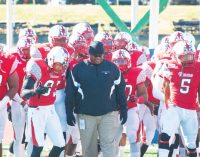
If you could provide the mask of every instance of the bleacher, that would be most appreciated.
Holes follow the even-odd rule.
[[[191,32],[189,33],[196,34],[194,35],[200,34],[200,20],[188,20],[190,21],[184,20],[181,20],[177,21],[173,21],[174,31]]]

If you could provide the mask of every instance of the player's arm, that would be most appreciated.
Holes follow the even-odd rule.
[[[22,98],[24,98],[28,99],[33,96],[37,95],[40,96],[42,94],[48,93],[47,92],[49,88],[50,87],[45,87],[40,84],[39,85],[35,90],[34,86],[36,82],[33,77],[29,76],[31,75],[26,75],[28,76],[25,76],[25,80],[24,80],[21,92],[21,94],[20,94]]]
[[[169,80],[165,79],[164,78],[163,84],[164,96],[165,104],[168,104],[168,102],[170,95],[170,91],[169,82],[170,84]]]
[[[25,78],[23,82],[22,88],[20,96],[23,98],[29,99],[31,97],[37,94],[35,93],[34,89],[34,85],[36,81],[30,76],[28,75],[29,76],[25,76]]]
[[[19,78],[17,72],[16,71],[11,75],[10,75],[7,82],[8,84],[9,89],[6,95],[11,99],[12,99],[17,92],[18,91],[19,83]]]
[[[137,91],[136,89],[138,99],[143,99],[143,101],[144,103],[148,101],[148,98],[147,89],[144,83],[140,83],[142,84],[137,85]]]
[[[0,100],[0,110],[4,109],[7,105],[9,101],[13,98],[16,93],[17,93],[19,84],[19,80],[17,72],[16,71],[12,73],[13,74],[9,76],[7,82],[9,88],[7,93],[6,94],[3,98],[3,99]]]
[[[144,83],[140,83],[142,84],[137,85],[137,90],[136,91],[138,99],[137,97],[137,103],[140,104],[145,104],[150,110],[153,115],[154,109],[154,107],[152,103],[148,101],[148,96],[147,89]]]

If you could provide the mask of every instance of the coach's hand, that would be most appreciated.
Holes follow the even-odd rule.
[[[71,126],[75,126],[76,122],[76,121],[75,117],[73,113],[67,113],[67,124]]]
[[[120,111],[120,120],[122,125],[125,124],[126,120],[127,122],[127,110],[123,110],[125,111]]]

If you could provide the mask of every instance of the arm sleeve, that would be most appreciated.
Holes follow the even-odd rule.
[[[23,98],[29,99],[31,97],[37,94],[34,92],[34,85],[36,81],[30,76],[28,75],[29,76],[25,76],[25,78],[23,82],[22,88],[20,96]]]
[[[74,107],[74,102],[76,91],[76,87],[74,85],[72,77],[72,72],[68,72],[67,76],[66,77],[67,84],[65,88],[65,94],[66,92],[65,101],[66,111],[67,115],[73,113]]]
[[[127,112],[127,101],[125,91],[125,85],[126,87],[125,81],[122,74],[121,73],[120,71],[119,73],[120,77],[119,75],[121,81],[120,82],[117,86],[116,84],[116,93],[117,103],[119,106],[121,111],[124,112],[124,111]]]

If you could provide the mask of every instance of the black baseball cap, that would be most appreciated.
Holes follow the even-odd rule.
[[[89,49],[89,54],[94,56],[99,55],[105,54],[104,53],[104,48],[102,43],[98,41],[93,41],[90,46]]]

